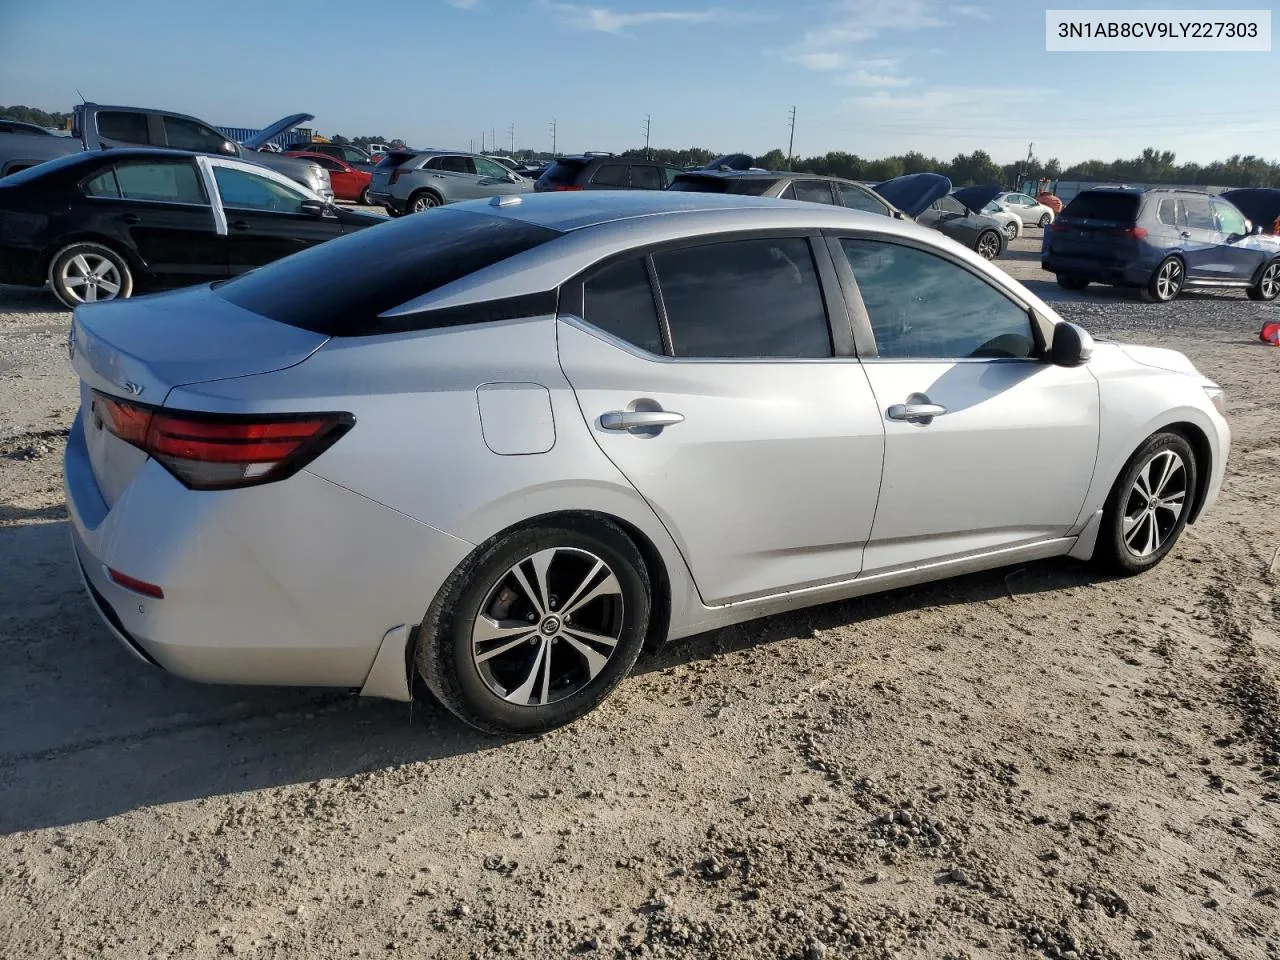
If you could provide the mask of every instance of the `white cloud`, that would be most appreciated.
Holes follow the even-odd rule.
[[[564,23],[578,29],[614,34],[623,34],[631,27],[659,24],[702,24],[716,22],[739,22],[762,19],[757,16],[735,12],[716,7],[685,11],[661,10],[626,12],[606,7],[598,7],[544,0],[543,6],[557,14]]]
[[[993,15],[987,8],[974,5],[957,5],[950,8],[955,14],[985,21],[993,20]]]
[[[874,73],[865,69],[860,69],[840,76],[835,81],[838,85],[845,86],[875,88],[890,88],[910,86],[914,79],[890,73]]]
[[[783,56],[791,62],[809,69],[831,71],[862,66],[852,52],[856,46],[887,33],[909,33],[946,26],[948,8],[939,0],[838,0],[828,4],[825,23],[806,32],[800,40],[783,51]],[[979,11],[977,6],[965,6],[956,10]],[[970,12],[963,15],[977,15]]]
[[[478,4],[478,0],[445,0],[445,2],[454,7],[461,10],[475,10]]]

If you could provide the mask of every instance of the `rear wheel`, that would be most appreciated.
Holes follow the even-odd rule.
[[[1179,433],[1159,432],[1150,437],[1130,459],[1116,481],[1106,503],[1094,557],[1095,562],[1111,571],[1126,574],[1140,573],[1156,565],[1170,551],[1185,528],[1197,481],[1197,465],[1190,444]]]
[[[1247,292],[1250,299],[1258,301],[1272,301],[1280,294],[1280,258],[1268,264],[1264,269],[1257,284],[1249,288]]]
[[[992,260],[999,255],[1001,248],[1000,236],[993,230],[987,230],[980,235],[975,245],[975,250],[983,259]]]
[[[1149,302],[1169,302],[1176,298],[1182,290],[1185,279],[1185,273],[1182,261],[1177,256],[1170,256],[1163,261],[1153,274],[1148,284],[1140,292],[1143,299]]]
[[[1016,222],[1011,221],[1005,225],[1004,232],[1007,240],[1011,242],[1017,238],[1018,234],[1018,230]]]
[[[1083,290],[1088,287],[1090,281],[1083,278],[1062,274],[1057,274],[1056,278],[1058,285],[1064,289],[1074,291],[1078,291]]]
[[[420,191],[411,197],[408,204],[408,209],[409,213],[420,213],[441,205],[441,201],[439,197],[428,191]]]
[[[401,211],[389,205],[385,205],[384,209],[389,217],[396,218],[403,215]]]
[[[82,304],[130,297],[133,289],[133,279],[127,262],[111,248],[98,243],[82,242],[69,245],[57,253],[50,264],[49,282],[54,294],[67,307],[73,309]]]
[[[421,626],[417,666],[428,688],[450,711],[469,724],[492,734],[538,734],[571,722],[597,707],[630,671],[643,645],[651,609],[650,585],[643,559],[631,541],[619,527],[604,521],[536,527],[500,536],[478,549],[447,581]]]

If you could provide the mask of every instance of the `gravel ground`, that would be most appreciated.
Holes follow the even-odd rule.
[[[1160,307],[1108,289],[1066,295],[1038,270],[1038,230],[1002,262],[1063,313],[1096,333],[1179,348],[1227,388],[1235,441],[1221,501],[1158,569],[1138,579],[1101,579],[1077,562],[1052,561],[790,614],[702,636],[646,659],[602,709],[570,728],[523,742],[481,737],[433,706],[367,702],[331,692],[203,687],[142,667],[112,641],[82,597],[68,549],[59,460],[77,397],[63,348],[68,317],[45,292],[0,288],[0,737],[0,957],[560,957],[961,958],[1280,957],[1280,514],[1280,425],[1276,420],[1280,353],[1255,341],[1262,319],[1280,312],[1237,297],[1191,297]]]

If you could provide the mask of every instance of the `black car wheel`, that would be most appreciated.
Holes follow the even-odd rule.
[[[49,273],[49,283],[55,295],[67,307],[73,309],[82,304],[130,297],[133,290],[133,278],[127,262],[110,247],[89,241],[69,245],[57,253],[51,262]]]
[[[401,211],[389,205],[385,205],[384,209],[389,217],[393,218],[397,218],[404,215]]]
[[[1051,215],[1048,213],[1044,213],[1039,220],[1038,224],[1042,229],[1046,227],[1051,223],[1052,219]]]
[[[572,521],[518,530],[496,537],[476,550],[446,582],[419,629],[418,669],[429,690],[455,715],[476,728],[495,734],[530,735],[569,723],[597,707],[630,671],[644,643],[651,607],[650,583],[643,559],[629,537],[614,524],[602,521]]]
[[[1275,300],[1280,293],[1280,258],[1269,263],[1264,269],[1259,279],[1258,283],[1248,289],[1247,293],[1250,299],[1257,301],[1268,301]]]
[[[1150,437],[1130,459],[1113,486],[1105,506],[1093,559],[1098,565],[1115,573],[1135,574],[1154,567],[1170,551],[1185,528],[1196,489],[1198,464],[1188,441],[1180,433],[1160,432]]]
[[[441,205],[441,201],[439,197],[430,191],[419,191],[410,198],[408,205],[408,212],[414,214],[423,212]]]
[[[993,260],[1000,254],[1002,246],[999,234],[993,230],[987,230],[980,235],[975,245],[975,250],[983,259]]]
[[[1184,264],[1177,256],[1169,256],[1157,268],[1146,287],[1141,290],[1142,299],[1151,302],[1169,302],[1176,298],[1182,290],[1185,278]]]
[[[1090,281],[1086,279],[1062,274],[1057,274],[1056,278],[1058,285],[1064,289],[1074,291],[1078,291],[1083,290],[1088,287]]]

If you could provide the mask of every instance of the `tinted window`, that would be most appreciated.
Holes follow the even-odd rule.
[[[378,167],[389,169],[397,168],[413,158],[414,154],[396,152],[384,154],[378,163]]]
[[[118,111],[102,111],[97,114],[98,135],[104,138],[132,143],[149,144],[147,117],[142,113]]]
[[[83,186],[84,193],[88,196],[118,198],[120,194],[113,169],[109,169],[85,182]]]
[[[1166,225],[1173,226],[1177,226],[1177,201],[1173,199],[1162,199],[1159,204],[1158,209],[1158,218],[1161,223]]]
[[[471,158],[477,172],[480,176],[505,180],[510,171],[503,165],[487,159],[486,158]]]
[[[203,152],[217,152],[227,138],[204,125],[194,121],[166,116],[163,121],[168,146],[175,148]]]
[[[225,207],[269,212],[298,213],[305,195],[274,180],[236,169],[220,166],[214,166],[214,176]]]
[[[340,172],[344,170],[344,166],[331,156],[322,154],[318,154],[313,156],[302,158],[315,163],[325,169],[332,172]]]
[[[227,301],[277,321],[326,335],[351,336],[404,328],[404,321],[380,323],[378,315],[425,293],[560,236],[556,231],[510,219],[473,214],[445,207],[426,217],[407,217],[320,244],[219,285],[215,289]]]
[[[829,185],[826,181],[808,180],[794,181],[794,187],[797,200],[829,204],[834,204],[832,193]]]
[[[1230,235],[1245,236],[1248,232],[1244,217],[1238,210],[1226,204],[1215,202],[1213,207],[1217,214],[1220,231]]]
[[[585,319],[594,326],[651,353],[662,354],[663,350],[658,319],[649,278],[643,258],[632,258],[611,265],[593,276],[584,285]]]
[[[207,204],[204,193],[193,165],[188,162],[178,163],[127,163],[116,166],[116,174],[121,194],[125,199],[175,202],[193,204]]]
[[[1190,198],[1182,200],[1186,221],[1186,225],[1191,228],[1217,231],[1217,224],[1214,218],[1212,209],[1207,199]]]
[[[663,167],[663,178],[665,186],[669,186],[681,172],[679,169],[672,167]]]
[[[797,237],[735,241],[697,246],[656,254],[654,260],[671,329],[673,352],[678,357],[730,358],[737,357],[829,357],[832,352],[826,315],[808,242]]]
[[[1084,219],[1095,219],[1123,223],[1133,223],[1138,211],[1139,199],[1136,194],[1107,191],[1086,191],[1073,198],[1063,211],[1062,216]]]
[[[788,183],[787,185],[779,195],[782,199],[797,200],[797,195],[793,183]]]
[[[964,216],[968,215],[968,210],[963,204],[952,196],[948,195],[941,198],[933,205],[939,212]]]
[[[590,181],[595,186],[620,186],[624,187],[628,185],[628,167],[623,164],[603,164],[595,172]]]
[[[880,357],[895,358],[1031,357],[1036,351],[1028,312],[975,274],[947,260],[914,248],[880,241],[845,239],[841,241],[870,319]]]
[[[766,178],[737,178],[683,174],[676,177],[669,188],[674,191],[691,192],[724,193],[753,196],[761,196],[778,180]]]
[[[640,189],[665,189],[666,184],[660,167],[653,166],[637,165],[631,167],[631,186]]]
[[[341,157],[349,163],[368,163],[370,159],[368,155],[356,148],[346,147],[344,146],[339,148]]]
[[[564,160],[557,160],[542,175],[540,180],[553,185],[566,186],[573,185],[586,164],[584,161]]]
[[[438,156],[430,159],[426,164],[426,168],[458,173],[472,174],[476,171],[471,158],[460,156]]]
[[[837,189],[845,207],[886,216],[890,214],[887,206],[868,191],[849,184],[837,184]]]

